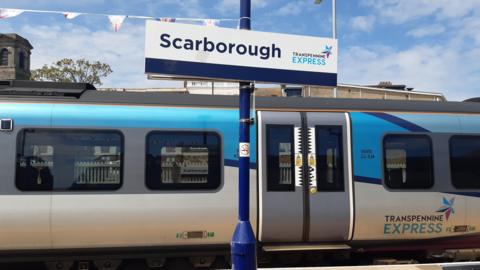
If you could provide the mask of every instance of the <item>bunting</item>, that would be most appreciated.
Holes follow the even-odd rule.
[[[174,18],[164,17],[165,18],[160,18],[156,19],[159,21],[166,22],[174,22],[177,20]]]
[[[36,13],[44,13],[59,14],[63,15],[65,19],[72,20],[76,18],[81,15],[85,15],[106,16],[111,24],[114,31],[118,32],[126,18],[133,19],[147,19],[173,23],[174,22],[199,23],[209,27],[218,27],[221,22],[229,21],[238,22],[238,19],[222,19],[200,18],[182,18],[160,17],[139,16],[131,15],[115,15],[92,13],[82,13],[67,11],[56,11],[40,10],[20,9],[0,8],[0,19],[5,19],[14,17],[19,15],[25,12]]]
[[[124,20],[125,20],[126,16],[124,15],[108,15],[108,18],[115,32],[118,32],[122,25]]]
[[[204,25],[210,27],[217,27],[220,22],[219,20],[213,19],[205,19],[203,22]]]
[[[15,9],[8,9],[0,8],[0,19],[5,19],[17,16],[24,12],[23,10]]]
[[[81,15],[81,13],[71,12],[64,12],[64,15],[66,19],[74,19],[79,16]]]

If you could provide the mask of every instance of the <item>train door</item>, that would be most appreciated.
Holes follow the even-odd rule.
[[[349,124],[347,115],[343,113],[310,113],[288,112],[263,112],[258,112],[259,164],[259,240],[263,242],[325,242],[346,241],[351,239],[353,215],[351,188],[350,169]]]
[[[306,126],[308,130],[308,152],[307,163],[309,174],[309,194],[308,198],[309,210],[309,217],[308,240],[313,242],[318,241],[347,241],[351,239],[353,227],[353,208],[350,149],[349,145],[350,139],[350,133],[349,116],[345,113],[306,113]]]

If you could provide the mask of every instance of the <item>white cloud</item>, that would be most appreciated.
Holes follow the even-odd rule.
[[[219,12],[223,14],[229,14],[233,13],[238,14],[240,1],[238,0],[219,0],[218,4],[216,4],[215,9]],[[252,0],[252,8],[255,9],[262,8],[266,7],[269,3],[268,0]]]
[[[375,21],[375,17],[372,15],[368,15],[370,16],[357,16],[350,19],[350,24],[353,29],[361,31],[370,32],[373,28]]]
[[[126,22],[119,32],[113,32],[107,27],[103,30],[96,31],[71,23],[66,23],[59,26],[41,25],[24,25],[17,33],[28,39],[34,47],[31,57],[32,69],[38,68],[46,64],[50,64],[62,58],[71,58],[75,59],[84,58],[93,61],[97,60],[111,65],[113,72],[104,82],[103,87],[145,87],[162,84],[161,82],[155,81],[148,81],[144,72],[144,25],[133,25]]]
[[[306,2],[302,0],[298,0],[300,1],[295,1],[289,2],[278,9],[273,13],[274,15],[283,16],[289,16],[296,15],[300,14],[306,7],[308,2]],[[308,3],[309,5],[312,5],[312,3]]]
[[[407,32],[407,35],[419,38],[427,36],[432,36],[440,34],[444,32],[445,32],[446,28],[443,26],[439,24],[433,24],[435,25],[430,25],[413,29]]]
[[[475,45],[480,46],[480,17],[476,16],[473,16],[462,19],[460,22],[459,20],[457,27],[455,36],[458,40],[458,38],[465,39],[469,39],[473,40]]]
[[[368,0],[362,0],[362,4],[373,9],[381,16],[396,24],[402,23],[423,17],[433,15],[439,20],[463,17],[464,16],[472,12],[478,13],[480,10],[480,1],[476,0],[463,0],[459,1],[445,0]]]
[[[154,5],[159,6],[154,10],[161,10],[164,5],[168,4],[176,6],[179,10],[181,14],[186,14],[184,15],[189,17],[196,18],[201,18],[206,16],[202,8],[199,0],[163,0],[159,2]]]
[[[427,45],[418,45],[405,50],[395,50],[389,47],[377,47],[373,46],[368,48],[355,46],[344,50],[340,56],[339,70],[340,80],[347,83],[366,84],[375,84],[381,81],[390,81],[397,83],[406,84],[420,91],[443,92],[450,100],[462,100],[474,96],[478,96],[480,81],[480,50],[474,50],[461,51],[455,49],[453,44],[431,46]]]

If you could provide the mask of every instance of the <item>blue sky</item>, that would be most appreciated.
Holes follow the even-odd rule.
[[[449,100],[459,100],[480,95],[480,0],[445,0],[337,0],[337,16],[339,47],[339,83],[360,84],[375,84],[382,80],[405,84],[420,91],[443,92]],[[30,40],[34,48],[32,55],[32,69],[65,57],[99,60],[110,64],[114,72],[104,83],[104,87],[148,87],[172,85],[172,82],[147,81],[143,72],[144,36],[144,20],[126,19],[120,32],[113,32],[106,17],[96,16],[80,16],[73,20],[65,20],[62,15],[25,13],[17,17],[0,21],[0,33],[15,32]],[[75,1],[53,0],[1,0],[0,7],[133,15],[142,15],[160,17],[223,18],[238,18],[238,0],[81,0]],[[322,5],[314,5],[312,0],[253,0],[253,30],[331,37],[331,0],[323,0]],[[225,23],[223,27],[236,27],[235,23]]]

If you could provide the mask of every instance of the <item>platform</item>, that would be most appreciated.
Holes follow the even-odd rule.
[[[388,270],[451,270],[480,270],[480,262],[460,262],[458,263],[445,263],[423,264],[416,264],[394,265],[380,265],[358,266],[353,266],[331,267],[310,267],[288,268],[269,268],[267,269],[290,270],[300,270],[298,269],[307,270]]]

